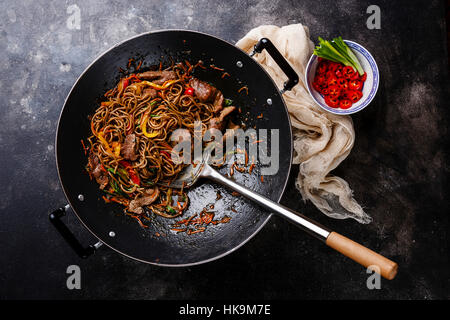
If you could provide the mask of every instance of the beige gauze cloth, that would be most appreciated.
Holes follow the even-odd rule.
[[[372,220],[355,200],[352,195],[352,191],[346,181],[341,178],[330,174],[349,154],[354,144],[355,134],[351,116],[335,115],[322,110],[313,100],[309,94],[305,82],[305,72],[308,61],[314,50],[314,45],[309,36],[309,29],[301,24],[294,24],[281,27],[265,25],[252,29],[245,37],[238,41],[236,45],[246,52],[251,52],[255,44],[263,37],[270,39],[299,75],[300,81],[292,90],[283,94],[290,116],[293,133],[294,152],[293,163],[299,165],[299,173],[295,183],[304,200],[309,200],[322,212],[330,217],[339,219],[352,218],[361,223],[368,223]],[[280,89],[286,80],[286,76],[266,51],[254,56],[256,61],[261,64]]]

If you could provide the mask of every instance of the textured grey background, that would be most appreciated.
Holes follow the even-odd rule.
[[[0,146],[1,150],[0,191],[0,298],[84,299],[89,298],[196,299],[229,298],[300,299],[429,299],[449,298],[448,219],[447,191],[448,153],[443,144],[448,143],[448,68],[444,12],[444,3],[437,1],[409,2],[391,1],[242,1],[37,1],[0,1]],[[350,220],[337,221],[323,216],[309,203],[303,203],[292,181],[298,171],[294,169],[282,203],[394,259],[400,266],[399,275],[393,282],[382,281],[380,290],[368,290],[366,286],[367,275],[364,269],[341,256],[278,217],[274,217],[258,235],[237,251],[222,259],[203,265],[187,268],[161,268],[132,261],[104,247],[88,260],[79,260],[48,222],[47,213],[65,203],[55,167],[54,142],[57,119],[65,98],[76,79],[95,57],[118,42],[140,33],[163,28],[182,28],[203,31],[235,43],[252,28],[262,24],[286,25],[291,23],[302,23],[310,28],[312,40],[340,35],[364,45],[371,51],[379,65],[382,81],[377,96],[369,108],[353,116],[357,138],[353,151],[335,172],[350,182],[356,197],[375,221],[368,225],[362,225]],[[82,290],[66,289],[66,267],[72,264],[80,265],[82,273]],[[372,3],[381,7],[381,30],[369,30],[365,27],[366,9]],[[72,213],[65,220],[84,243],[93,243],[94,239],[80,224]],[[70,5],[77,5],[81,14],[80,29],[68,29]]]

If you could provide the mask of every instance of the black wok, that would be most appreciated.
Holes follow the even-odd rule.
[[[79,141],[90,135],[88,115],[92,114],[97,107],[98,99],[109,89],[115,86],[121,75],[119,68],[125,69],[130,58],[144,59],[142,69],[162,62],[166,67],[173,61],[203,61],[207,67],[211,64],[224,69],[231,76],[222,78],[223,72],[208,67],[204,70],[198,67],[194,76],[212,83],[243,110],[238,116],[249,127],[280,130],[280,158],[279,169],[276,175],[264,177],[264,183],[259,178],[257,165],[253,174],[234,174],[235,180],[274,201],[279,202],[285,188],[291,167],[292,149],[292,136],[289,116],[279,90],[265,70],[247,54],[228,42],[206,34],[190,31],[172,30],[146,33],[120,43],[97,58],[83,73],[76,82],[66,100],[60,116],[56,138],[56,155],[59,178],[70,206],[83,224],[100,242],[126,256],[143,262],[167,266],[183,266],[207,262],[221,257],[237,249],[251,238],[267,223],[271,214],[241,197],[232,195],[230,191],[209,181],[201,182],[189,190],[190,205],[182,217],[187,217],[199,212],[207,205],[213,204],[217,219],[226,215],[232,218],[229,223],[209,226],[205,232],[190,235],[169,231],[174,220],[156,217],[148,229],[143,229],[135,220],[125,216],[121,205],[105,203],[97,183],[86,174],[85,167],[87,160]],[[298,77],[288,64],[266,38],[257,45],[256,52],[266,48],[287,75],[284,90],[288,90],[298,82]],[[65,213],[62,208],[49,215],[52,221],[71,246],[83,257],[93,253],[96,247],[83,248],[59,219]],[[243,89],[238,92],[245,85],[248,89],[248,96]],[[223,197],[216,201],[217,192]],[[224,173],[229,169],[225,167],[220,170]],[[262,113],[263,119],[257,118]]]

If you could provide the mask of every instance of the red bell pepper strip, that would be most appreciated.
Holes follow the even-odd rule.
[[[139,177],[136,173],[134,169],[131,164],[128,161],[122,160],[118,162],[121,165],[125,168],[129,175],[132,182],[137,185],[140,186],[140,182],[141,184]]]

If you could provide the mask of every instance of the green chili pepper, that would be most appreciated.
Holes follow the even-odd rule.
[[[146,180],[143,180],[143,185],[146,186],[154,186],[155,184],[154,182]]]
[[[128,180],[128,174],[126,170],[122,168],[119,168],[118,171],[119,176],[126,181]]]

